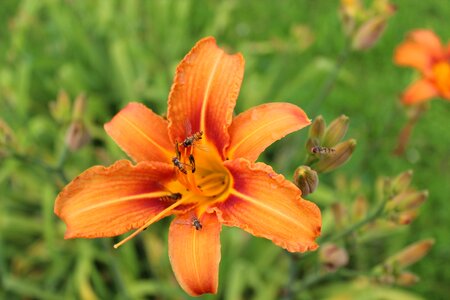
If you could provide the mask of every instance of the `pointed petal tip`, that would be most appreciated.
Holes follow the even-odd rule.
[[[192,218],[189,214],[181,215],[174,219],[171,224],[169,230],[169,258],[176,278],[182,288],[191,296],[198,296],[209,293],[216,294],[218,287],[219,265],[221,257],[220,248],[220,238],[221,224],[219,223],[215,213],[206,213],[198,219],[202,223],[202,228],[198,230],[192,225]]]
[[[95,166],[85,171],[69,183],[58,195],[55,202],[54,211],[57,216],[64,221],[67,227],[65,235],[65,239],[78,238],[91,238],[116,236],[143,225],[149,217],[155,215],[166,208],[168,204],[157,199],[168,192],[164,190],[163,184],[174,179],[175,173],[172,166],[168,164],[143,162],[135,165],[126,160],[121,160],[109,167]]]

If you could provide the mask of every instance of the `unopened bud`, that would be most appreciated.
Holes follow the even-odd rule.
[[[7,146],[13,142],[13,133],[11,129],[8,125],[4,120],[0,119],[0,148],[6,147]]]
[[[344,227],[345,223],[348,218],[347,215],[348,217],[347,211],[345,207],[342,203],[338,202],[332,204],[331,209],[335,221],[335,225],[337,229]]]
[[[407,267],[415,263],[423,258],[427,254],[434,243],[434,239],[427,239],[415,243],[405,248],[401,251],[386,260],[386,265],[394,266],[402,269]]]
[[[387,23],[387,18],[384,16],[377,16],[371,19],[370,19],[363,24],[356,32],[353,38],[352,43],[352,48],[355,50],[365,50],[369,49],[375,45],[375,44],[380,38],[386,27]]]
[[[77,120],[81,120],[84,114],[86,102],[86,98],[84,94],[79,94],[75,100],[73,107],[72,118],[72,120],[79,121]]]
[[[82,121],[73,121],[70,125],[66,133],[66,138],[65,140],[66,144],[71,151],[75,151],[79,149],[85,145],[90,141],[90,136],[88,131],[86,127]]]
[[[316,171],[307,166],[301,166],[296,169],[296,170],[294,174],[294,183],[299,187],[302,192],[302,196],[306,196],[314,192],[317,187],[319,183],[319,179]]]
[[[395,194],[406,190],[409,186],[411,182],[413,172],[412,170],[408,170],[398,175],[398,176],[393,179],[392,184],[392,192]]]
[[[326,269],[328,271],[332,272],[348,264],[349,259],[347,251],[343,248],[337,246],[337,245],[330,243],[320,246],[319,258],[321,262]]]
[[[321,140],[324,134],[326,125],[324,120],[322,116],[320,114],[319,116],[315,118],[311,125],[309,133],[309,137],[312,139],[316,139],[319,141]]]
[[[323,157],[315,164],[314,168],[318,173],[322,173],[329,172],[341,166],[347,162],[351,156],[356,146],[356,140],[352,139],[340,143],[334,147],[334,152],[329,155]]]
[[[308,138],[305,146],[306,146],[307,153],[311,154],[311,149],[312,149],[318,145],[320,145],[320,140],[317,138],[310,138],[312,137]]]
[[[395,221],[400,225],[409,225],[413,220],[417,218],[417,210],[410,210],[408,211],[402,212],[398,214]]]
[[[428,191],[417,191],[411,190],[409,191],[405,191],[401,193],[388,202],[386,206],[388,210],[405,211],[417,208],[422,205],[422,204],[428,197]]]
[[[346,115],[341,115],[341,116],[332,121],[330,125],[327,128],[325,132],[324,137],[322,141],[322,145],[326,147],[332,147],[334,146],[341,141],[341,140],[345,135],[348,129],[349,123],[349,119]]]
[[[410,272],[402,272],[401,274],[397,276],[395,283],[398,285],[403,286],[411,286],[415,284],[420,280],[418,276]]]
[[[356,221],[360,220],[366,216],[368,209],[368,205],[367,200],[365,197],[361,196],[359,197],[357,197],[353,204],[353,217],[355,221]]]
[[[61,123],[68,122],[68,121],[70,117],[70,101],[69,96],[64,90],[60,90],[60,92],[59,92],[56,100],[50,103],[50,113],[55,120]]]

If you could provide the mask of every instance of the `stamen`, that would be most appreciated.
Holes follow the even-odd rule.
[[[127,237],[118,243],[117,243],[113,246],[116,250],[118,248],[136,236],[141,232],[144,230],[153,223],[155,222],[161,217],[168,212],[172,210],[178,206],[186,202],[190,197],[186,197],[181,200],[176,202],[162,211],[156,215],[135,231]]]
[[[192,169],[192,173],[194,173],[196,169],[195,164],[195,160],[193,154],[191,154],[189,155],[189,159]]]

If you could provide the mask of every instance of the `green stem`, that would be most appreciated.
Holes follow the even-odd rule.
[[[326,80],[322,86],[319,93],[316,97],[312,102],[308,110],[309,114],[314,116],[323,104],[328,96],[332,91],[334,87],[340,71],[345,63],[348,59],[350,52],[349,44],[346,40],[346,44],[337,58],[335,66],[331,73],[328,76]]]
[[[288,253],[290,261],[289,268],[289,277],[287,285],[286,285],[284,297],[281,299],[286,300],[288,300],[293,299],[295,294],[293,290],[293,287],[298,276],[298,263],[297,265],[298,258],[297,254],[289,252]]]
[[[56,174],[64,183],[68,183],[68,181],[67,176],[66,176],[64,171],[61,166],[59,167],[54,167],[41,160],[37,158],[33,158],[20,153],[14,152],[12,152],[10,156],[11,157],[17,160],[27,164],[30,164],[38,166],[46,172],[52,174]]]
[[[333,236],[324,237],[320,242],[322,244],[328,242],[336,241],[337,240],[346,237],[365,225],[375,220],[383,213],[387,200],[382,200],[379,204],[377,208],[370,214],[368,214],[365,218],[354,224],[349,227],[343,231],[340,232]]]
[[[334,273],[330,272],[319,271],[317,272],[312,274],[304,278],[298,283],[292,287],[292,291],[296,294],[307,289],[308,287],[325,279],[334,275],[336,275]]]

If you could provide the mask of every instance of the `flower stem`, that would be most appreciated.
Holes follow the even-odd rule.
[[[363,219],[358,222],[355,223],[349,227],[335,235],[329,236],[327,236],[320,240],[320,243],[323,244],[327,242],[331,242],[346,237],[365,225],[377,219],[383,213],[387,200],[384,200],[379,203],[378,207],[374,210]]]
[[[332,71],[328,76],[326,80],[322,86],[318,94],[312,102],[308,110],[310,115],[314,116],[323,104],[328,96],[332,91],[334,87],[340,71],[345,63],[348,59],[350,52],[349,42],[347,40],[341,52],[337,58],[336,63]]]
[[[11,152],[10,158],[11,157],[26,164],[30,164],[38,166],[46,172],[50,174],[56,174],[66,185],[68,182],[68,180],[62,167],[62,166],[57,167],[59,166],[54,167],[45,162],[38,158],[29,157],[29,156],[16,152]]]
[[[293,287],[298,276],[298,263],[297,265],[298,259],[298,255],[295,253],[288,252],[289,260],[290,258],[289,271],[289,277],[284,293],[283,300],[288,300],[293,299],[295,294],[293,290]]]

